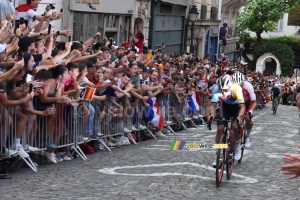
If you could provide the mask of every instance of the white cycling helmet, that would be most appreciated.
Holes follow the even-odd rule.
[[[245,79],[243,74],[239,72],[236,72],[236,73],[232,75],[232,82],[236,84],[242,84],[240,83],[244,82]]]
[[[229,75],[225,75],[221,77],[217,80],[217,83],[219,87],[220,90],[229,89],[230,89],[230,88],[232,84],[231,76]]]

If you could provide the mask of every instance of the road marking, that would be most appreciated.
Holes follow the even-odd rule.
[[[176,163],[172,163],[152,164],[146,165],[126,166],[116,167],[100,169],[99,172],[101,173],[113,175],[133,176],[138,177],[152,177],[173,176],[183,176],[202,179],[202,180],[206,180],[215,181],[215,178],[207,177],[198,175],[190,174],[184,174],[175,172],[164,172],[160,173],[144,174],[135,174],[121,173],[117,172],[117,170],[124,169],[130,169],[139,168],[143,169],[153,167],[177,166],[184,165],[190,165],[194,167],[197,167],[210,170],[215,171],[216,169],[212,167],[204,165],[201,165],[197,163],[182,162],[178,162]],[[241,180],[237,180],[231,179],[232,180],[227,180],[223,180],[226,181],[234,183],[256,183],[259,181],[256,179],[237,174],[233,173],[232,176],[234,176],[243,179]],[[214,176],[214,172],[210,175]],[[224,173],[226,174],[225,170]]]
[[[264,153],[268,156],[266,157],[273,158],[277,158],[282,159],[283,155],[281,153],[279,156],[279,153]]]

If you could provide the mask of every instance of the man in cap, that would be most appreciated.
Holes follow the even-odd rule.
[[[222,46],[223,44],[222,49],[222,53],[224,53],[226,51],[227,43],[226,37],[228,37],[231,35],[228,35],[227,28],[228,24],[226,22],[225,24],[224,22],[223,27],[221,27],[220,32],[219,39],[222,40]]]

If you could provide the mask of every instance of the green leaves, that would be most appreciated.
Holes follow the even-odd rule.
[[[257,32],[255,33],[269,32],[274,30],[276,26],[278,21],[284,16],[284,14],[295,8],[296,6],[300,5],[300,0],[247,0],[246,5],[240,9],[237,23],[239,30]],[[260,33],[257,39],[260,42]]]
[[[289,45],[294,42],[293,41],[292,37],[282,37],[280,38],[264,39],[261,44],[255,46],[253,50],[253,63],[255,64],[258,58],[261,56],[265,53],[271,53],[278,58],[279,61],[281,66],[281,76],[292,76],[295,57],[294,52],[291,46]],[[300,40],[298,38],[298,45],[300,44]]]

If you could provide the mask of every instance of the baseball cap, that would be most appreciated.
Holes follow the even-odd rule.
[[[7,47],[8,46],[4,43],[5,44],[0,44],[0,53],[2,53]]]
[[[143,72],[150,72],[152,70],[148,67],[144,67],[142,71]]]

